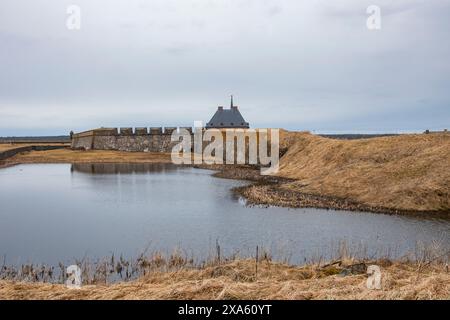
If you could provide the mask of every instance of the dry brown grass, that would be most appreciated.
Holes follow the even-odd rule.
[[[307,206],[319,206],[324,201],[313,196],[330,197],[322,206],[340,208],[352,207],[359,210],[386,211],[427,211],[450,212],[450,144],[450,133],[415,134],[356,140],[340,140],[324,138],[304,132],[289,132],[281,129],[280,145],[283,155],[280,160],[279,176],[297,180],[287,183],[280,184],[277,190],[270,190],[267,186],[259,185],[247,189],[245,195],[256,203],[293,206],[303,203]],[[99,150],[83,151],[65,149],[24,153],[8,159],[4,162],[6,165],[20,163],[171,163],[170,154],[110,151]],[[343,205],[341,199],[353,204]],[[302,201],[302,195],[307,195]]]
[[[0,152],[4,151],[18,148],[22,147],[31,146],[59,146],[64,145],[68,146],[71,144],[67,143],[0,143]]]
[[[0,299],[450,299],[450,275],[442,264],[428,265],[418,273],[417,265],[410,263],[391,263],[387,261],[375,262],[381,266],[383,277],[381,290],[368,290],[366,286],[366,275],[362,274],[344,276],[336,275],[340,270],[332,266],[325,268],[312,265],[297,267],[262,260],[258,266],[258,273],[255,277],[255,260],[235,260],[224,264],[191,270],[184,268],[178,270],[165,272],[153,272],[134,281],[108,285],[87,285],[78,290],[68,289],[63,285],[55,284],[0,281]]]
[[[104,150],[92,150],[86,151],[66,149],[56,149],[58,150],[35,151],[19,154],[6,160],[4,164],[31,163],[167,163],[171,162],[170,153],[157,153],[135,152],[110,151]]]
[[[304,193],[337,197],[347,199],[372,206],[408,210],[419,210],[424,211],[431,210],[446,211],[450,210],[450,134],[446,133],[436,134],[415,134],[359,140],[339,140],[324,138],[306,133],[295,133],[283,132],[281,139],[288,147],[286,154],[281,158],[279,176],[296,179],[297,181],[285,184],[281,187],[289,190],[300,191]]]

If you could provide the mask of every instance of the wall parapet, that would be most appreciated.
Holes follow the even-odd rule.
[[[72,135],[71,147],[74,149],[91,150],[113,150],[129,152],[144,152],[167,153],[173,152],[175,146],[179,146],[181,140],[177,139],[172,140],[172,133],[177,132],[177,127],[138,127],[134,128],[126,127],[122,127],[119,129],[115,128],[111,129],[104,128],[92,130]],[[265,129],[245,129],[231,130],[230,138],[228,129],[214,129],[220,131],[223,137],[223,151],[233,148],[231,156],[237,160],[252,164],[260,161],[258,155],[256,159],[249,156],[261,142],[261,133],[265,134],[266,143],[271,144],[271,134]],[[195,143],[198,136],[194,135],[191,127],[179,127],[180,130],[187,130],[191,136],[190,145],[190,152],[198,153]],[[202,151],[208,146],[209,142],[201,138],[200,142]],[[244,148],[244,152],[239,160],[237,149],[241,144]],[[184,138],[183,141],[183,148],[186,147]],[[229,141],[233,141],[230,147]],[[269,144],[265,149],[269,149]],[[202,131],[207,129],[201,128]]]
[[[73,134],[72,138],[78,138],[98,136],[134,136],[157,135],[171,135],[178,127],[134,127],[136,128],[128,127],[121,127],[119,128],[102,128],[90,130],[85,131]],[[179,127],[181,129],[185,129],[192,134],[193,130],[192,127]]]
[[[98,150],[113,150],[130,151],[153,152],[170,152],[175,142],[170,141],[172,133],[176,131],[178,127],[138,127],[134,128],[130,127],[122,127],[120,128],[102,128],[76,133],[72,135],[71,146],[73,149]],[[185,129],[192,133],[192,128],[188,127],[182,127]]]
[[[177,130],[177,127],[164,127],[164,134],[166,135],[170,135],[175,131]]]
[[[162,134],[162,127],[151,127],[150,130],[150,134],[157,135]]]
[[[136,127],[135,130],[135,135],[141,135],[139,136],[146,135],[148,134],[148,128],[146,127]]]

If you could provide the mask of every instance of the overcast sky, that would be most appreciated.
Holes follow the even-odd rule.
[[[400,132],[450,128],[450,0],[304,0],[69,0],[0,0],[0,136],[61,134],[104,126],[159,126],[192,125],[194,120],[208,121],[219,105],[229,106],[229,94],[235,94],[235,102],[252,127],[279,127],[320,132]],[[76,3],[81,9],[81,30],[70,30],[66,27],[67,7]],[[369,30],[366,25],[368,6],[373,4],[381,8],[381,30]]]

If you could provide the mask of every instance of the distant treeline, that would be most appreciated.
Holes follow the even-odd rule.
[[[319,134],[319,136],[335,139],[344,139],[348,140],[357,139],[366,139],[380,137],[392,136],[396,136],[400,134]]]
[[[48,142],[70,142],[70,136],[66,135],[61,135],[63,136],[34,136],[12,137],[0,137],[0,143],[12,143],[31,142],[39,142],[43,143]]]
[[[0,143],[29,142],[70,142],[70,136],[66,135],[62,135],[60,136],[34,136],[12,137],[0,137]],[[319,134],[319,136],[336,139],[365,139],[378,137],[391,136],[395,136],[399,134]]]

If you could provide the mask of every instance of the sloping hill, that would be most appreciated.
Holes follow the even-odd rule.
[[[281,144],[288,149],[280,160],[279,176],[296,179],[296,181],[282,185],[281,188],[306,193],[344,198],[371,206],[402,210],[439,211],[450,211],[450,133],[415,134],[357,140],[338,140],[321,137],[307,133],[286,131],[281,134]]]

